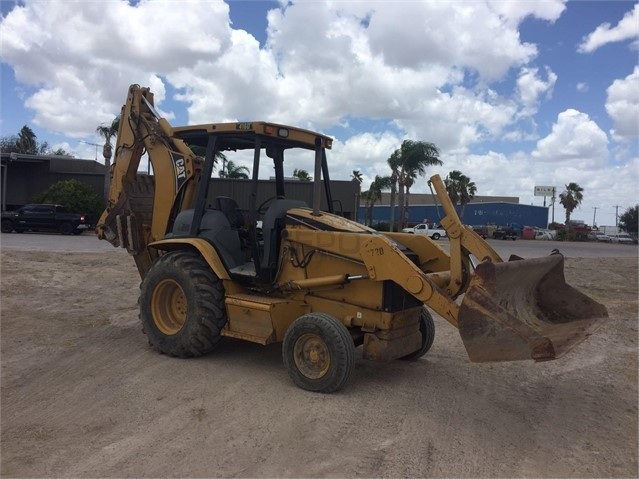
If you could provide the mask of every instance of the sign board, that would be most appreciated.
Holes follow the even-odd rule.
[[[543,197],[550,196],[550,197],[554,196],[555,187],[553,186],[535,186],[534,189],[534,196],[545,196]]]

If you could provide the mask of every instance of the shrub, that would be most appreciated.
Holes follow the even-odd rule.
[[[103,199],[99,196],[87,185],[77,180],[72,179],[58,182],[48,188],[44,191],[33,196],[32,202],[37,203],[59,204],[65,206],[70,212],[89,214],[94,221],[100,216],[105,207]]]

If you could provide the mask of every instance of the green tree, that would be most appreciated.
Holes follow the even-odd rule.
[[[627,209],[623,214],[619,216],[618,224],[620,229],[629,233],[633,233],[638,234],[639,232],[638,220],[639,212],[639,205],[635,205],[635,206]]]
[[[301,181],[308,182],[312,181],[313,179],[306,170],[302,169],[294,169],[292,176],[297,178]]]
[[[356,183],[357,185],[356,211],[355,220],[359,222],[358,212],[362,197],[361,185],[363,181],[362,173],[358,170],[353,170],[351,174],[351,181]]]
[[[397,188],[397,198],[399,209],[398,216],[400,224],[397,230],[401,229],[402,225],[406,220],[408,209],[408,201],[405,197],[408,188],[408,192],[418,176],[425,176],[427,166],[443,165],[443,163],[439,158],[439,149],[432,143],[420,141],[404,140],[399,149],[395,150],[387,162],[391,168],[392,172],[391,179],[396,178]],[[391,231],[395,231],[394,224],[394,205],[393,190],[391,187]]]
[[[463,218],[465,207],[475,196],[477,189],[475,183],[468,177],[457,170],[454,170],[449,173],[444,181],[445,187],[450,199],[454,206],[460,203],[461,207],[460,217]]]
[[[389,176],[390,182],[390,208],[389,231],[394,231],[397,190],[397,186],[401,164],[400,150],[395,150],[388,159],[387,162],[391,170],[391,175]]]
[[[75,179],[65,180],[56,183],[44,191],[35,195],[32,200],[35,203],[42,203],[59,204],[65,206],[68,210],[78,213],[86,213],[92,215],[94,219],[97,219],[104,209],[105,205],[104,200],[98,195],[87,185]]]
[[[104,139],[103,151],[103,155],[105,162],[106,171],[104,183],[104,199],[108,198],[110,185],[110,168],[112,153],[111,139],[117,135],[119,127],[120,117],[116,116],[109,125],[101,125],[96,128],[96,132]]]
[[[566,188],[559,196],[560,200],[559,201],[564,207],[566,211],[566,226],[570,221],[570,217],[572,213],[581,203],[583,199],[583,188],[576,183],[572,182],[564,186]]]
[[[225,164],[225,171],[220,171],[220,177],[235,179],[248,179],[250,171],[246,166],[237,165],[232,161],[226,161]]]
[[[30,154],[38,154],[38,144],[37,137],[31,128],[26,125],[24,125],[18,134],[18,138],[16,144],[19,153]]]
[[[18,135],[5,136],[0,139],[0,151],[7,153],[13,153],[37,155],[56,155],[73,156],[60,147],[54,151],[50,148],[47,142],[38,142],[37,137],[31,128],[24,124]]]
[[[365,207],[366,211],[365,224],[370,226],[372,222],[372,214],[375,203],[381,200],[383,190],[391,189],[391,180],[390,176],[385,176],[383,177],[376,175],[369,188],[367,191],[362,192],[362,197],[365,201]]]

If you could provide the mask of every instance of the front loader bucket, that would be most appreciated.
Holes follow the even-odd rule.
[[[556,359],[590,335],[608,316],[606,307],[566,284],[563,271],[564,259],[561,254],[553,254],[547,257],[523,260],[519,258],[500,263],[486,262],[478,265],[461,305],[458,320],[460,334],[472,362],[504,361],[530,359],[541,361]]]

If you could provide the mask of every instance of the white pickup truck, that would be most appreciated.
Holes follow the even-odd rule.
[[[443,237],[447,237],[446,231],[442,228],[429,225],[425,223],[421,223],[413,227],[408,228],[404,228],[402,231],[406,233],[420,234],[429,236],[432,240],[437,240]]]

